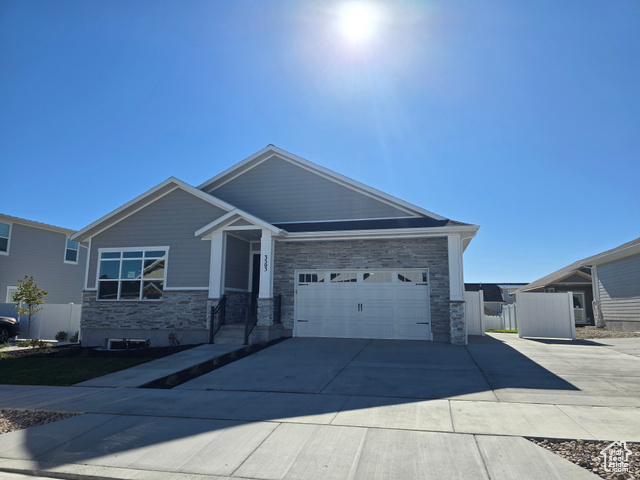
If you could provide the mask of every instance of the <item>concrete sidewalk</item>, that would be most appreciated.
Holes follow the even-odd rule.
[[[238,478],[269,479],[361,479],[365,480],[462,478],[467,479],[593,479],[598,477],[520,437],[460,434],[410,430],[278,422],[247,422],[139,416],[123,416],[88,414],[59,422],[0,436],[0,470],[78,477],[129,479],[154,479],[161,478],[184,479]]]
[[[138,387],[209,361],[245,347],[246,346],[232,345],[205,344],[171,355],[116,372],[82,382],[77,386],[100,387]]]

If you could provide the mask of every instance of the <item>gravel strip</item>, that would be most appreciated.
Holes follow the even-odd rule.
[[[626,331],[614,330],[610,330],[593,326],[576,327],[576,339],[588,339],[611,338],[630,338],[640,336],[640,332]]]
[[[545,439],[541,440],[537,439],[529,438],[529,440],[538,445],[549,450],[583,468],[605,479],[612,480],[635,480],[640,479],[640,444],[628,442],[626,444],[627,448],[632,452],[629,457],[628,468],[628,472],[624,473],[618,472],[605,472],[604,458],[600,452],[612,444],[612,442],[589,441],[577,440],[553,440]]]
[[[3,434],[18,430],[41,425],[61,420],[78,415],[74,413],[64,413],[47,411],[29,410],[1,409],[0,412],[0,434]]]

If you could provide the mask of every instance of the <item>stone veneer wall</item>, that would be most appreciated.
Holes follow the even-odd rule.
[[[457,345],[467,345],[467,330],[465,320],[465,301],[450,301],[451,322],[450,329],[451,327],[450,339],[451,343]]]
[[[208,292],[196,290],[182,291],[165,291],[161,301],[97,301],[97,291],[83,291],[83,298],[81,320],[81,327],[84,337],[85,331],[109,331],[112,336],[115,330],[120,331],[122,336],[127,337],[127,331],[156,331],[166,332],[165,337],[170,331],[183,332],[201,332],[207,330],[207,306]]]
[[[415,268],[428,268],[430,277],[431,321],[432,332],[435,340],[448,340],[450,335],[449,279],[448,264],[448,244],[447,237],[441,238],[421,238],[411,239],[296,242],[277,241],[275,245],[274,270],[274,294],[282,294],[282,322],[285,329],[293,329],[295,280],[294,269],[332,269]]]

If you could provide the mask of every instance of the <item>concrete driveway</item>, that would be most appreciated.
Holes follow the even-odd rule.
[[[551,404],[640,407],[640,358],[624,354],[613,348],[594,348],[601,344],[589,341],[575,342],[531,341],[508,334],[494,334],[483,337],[471,337],[467,347],[431,342],[405,341],[294,338],[179,386],[178,389],[302,393],[384,397],[399,397],[411,399],[436,399],[498,401]],[[623,346],[629,350],[630,341]]]
[[[0,386],[0,407],[82,412],[88,415],[0,436],[0,471],[132,479],[173,478],[187,480],[255,478],[260,479],[412,479],[468,478],[489,479],[596,479],[594,475],[525,440],[522,436],[640,441],[640,358],[590,341],[569,343],[522,340],[512,335],[500,334],[472,339],[467,348],[427,342],[321,339],[291,339],[170,390],[132,388]]]

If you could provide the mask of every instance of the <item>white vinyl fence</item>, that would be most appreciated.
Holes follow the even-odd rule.
[[[70,337],[80,330],[81,304],[47,304],[45,303],[42,310],[32,317],[29,335],[30,338],[37,338],[45,340],[54,340],[57,332],[62,331],[66,331]],[[27,338],[28,316],[23,314],[19,316],[16,309],[13,304],[0,304],[0,315],[8,315],[16,318],[20,317],[20,333],[19,338]]]
[[[519,326],[518,331],[520,337],[547,338],[555,338],[575,340],[576,336],[573,303],[573,295],[570,293],[516,293],[516,309]]]
[[[502,306],[501,318],[502,324],[502,329],[513,330],[518,330],[517,314],[516,309],[516,304],[506,304]]]
[[[465,314],[467,326],[467,335],[485,335],[484,314],[484,308],[483,291],[481,290],[477,292],[471,291],[464,291],[465,305]]]
[[[501,316],[493,315],[484,315],[484,324],[485,330],[499,330],[503,329],[503,322]]]

